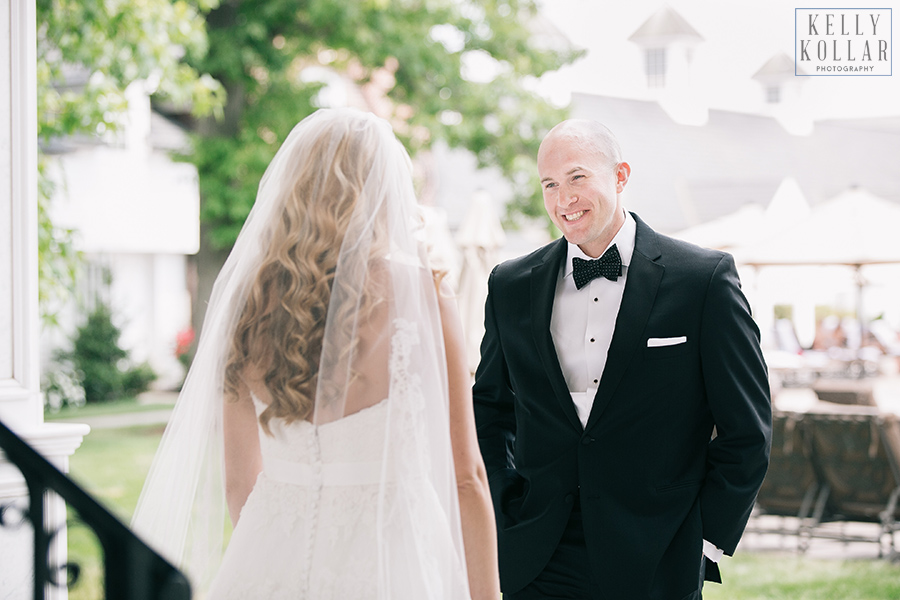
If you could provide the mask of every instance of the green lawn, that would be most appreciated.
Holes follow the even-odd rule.
[[[70,459],[70,476],[124,523],[128,524],[136,506],[139,495],[163,431],[162,425],[119,429],[95,429],[86,437],[82,445]],[[102,597],[102,554],[99,543],[91,530],[77,520],[77,515],[70,509],[68,538],[69,560],[80,565],[82,570],[80,580],[70,589],[69,598],[73,600],[92,600]]]
[[[884,560],[856,560],[840,561],[809,559],[792,553],[760,553],[738,552],[734,558],[726,558],[723,564],[723,585],[709,584],[704,586],[703,600],[883,600],[900,598],[900,566]]]
[[[88,404],[82,407],[65,406],[57,412],[45,411],[45,421],[52,421],[69,419],[74,420],[97,416],[153,411],[168,408],[172,408],[172,404],[149,404],[139,403],[137,398],[127,398],[116,402]]]
[[[133,514],[139,495],[164,429],[163,424],[119,429],[94,429],[86,436],[82,445],[70,459],[70,476],[122,520],[128,522]]]
[[[829,561],[810,559],[791,553],[762,553],[738,552],[735,558],[726,558],[723,564],[724,585],[708,584],[704,589],[704,600],[883,600],[900,597],[900,565],[880,560]],[[163,430],[161,426],[98,430],[90,433],[70,460],[71,476],[125,522],[129,522]],[[82,582],[70,591],[71,600],[92,600],[101,596],[98,590],[102,589],[102,569],[99,549],[91,532],[73,520],[69,534],[69,558],[83,567]]]

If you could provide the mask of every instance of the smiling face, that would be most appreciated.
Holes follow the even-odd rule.
[[[538,153],[537,167],[542,187],[545,208],[551,219],[569,242],[578,245],[589,257],[599,257],[621,227],[625,219],[619,196],[627,183],[630,173],[630,165],[619,161],[618,145],[605,127],[592,121],[571,120],[558,125],[544,138]]]

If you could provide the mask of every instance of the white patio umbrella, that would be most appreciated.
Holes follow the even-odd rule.
[[[740,263],[759,266],[770,265],[846,265],[858,268],[864,265],[900,263],[900,205],[878,197],[861,188],[854,188],[840,194],[833,199],[813,208],[808,218],[770,237],[734,249],[734,256]]]
[[[456,241],[463,255],[458,288],[458,302],[462,323],[466,338],[466,350],[470,370],[473,374],[480,359],[480,345],[484,332],[484,305],[487,294],[487,282],[490,272],[497,263],[496,252],[505,242],[505,235],[491,196],[483,190],[478,190],[472,197],[462,224],[456,234]]]
[[[733,213],[715,219],[674,233],[673,237],[707,248],[726,250],[753,240],[763,228],[765,220],[764,214],[765,210],[761,205],[750,203],[743,206]]]
[[[729,251],[733,248],[751,244],[761,239],[767,238],[788,228],[809,215],[810,208],[795,178],[788,177],[783,179],[766,207],[756,203],[749,203],[742,206],[735,212],[675,233],[674,237],[705,247]]]
[[[900,206],[860,188],[853,188],[840,194],[833,199],[813,208],[808,218],[772,236],[731,250],[739,263],[756,267],[775,266],[815,266],[844,265],[854,269],[857,287],[856,314],[859,324],[863,325],[862,298],[865,281],[860,270],[867,265],[900,263]]]

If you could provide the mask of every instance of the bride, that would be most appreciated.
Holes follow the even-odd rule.
[[[429,266],[413,189],[409,157],[385,121],[366,113],[347,109],[318,111],[295,126],[265,173],[252,211],[214,287],[198,351],[150,471],[132,525],[157,550],[188,573],[197,596],[212,598],[411,599],[499,598],[495,529],[486,478],[476,440],[461,326],[449,288]],[[234,531],[225,547],[226,505]]]

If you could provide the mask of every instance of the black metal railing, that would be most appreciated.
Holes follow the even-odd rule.
[[[192,596],[188,580],[181,572],[151,549],[126,526],[74,482],[20,438],[0,421],[0,448],[10,462],[18,468],[24,477],[28,493],[28,507],[21,507],[11,503],[0,505],[0,527],[14,528],[30,522],[34,532],[34,600],[44,600],[47,587],[72,585],[78,578],[80,567],[71,563],[61,565],[51,564],[50,546],[59,530],[47,531],[45,515],[45,498],[54,492],[79,514],[81,519],[95,534],[103,550],[105,599],[111,600],[188,600]]]

